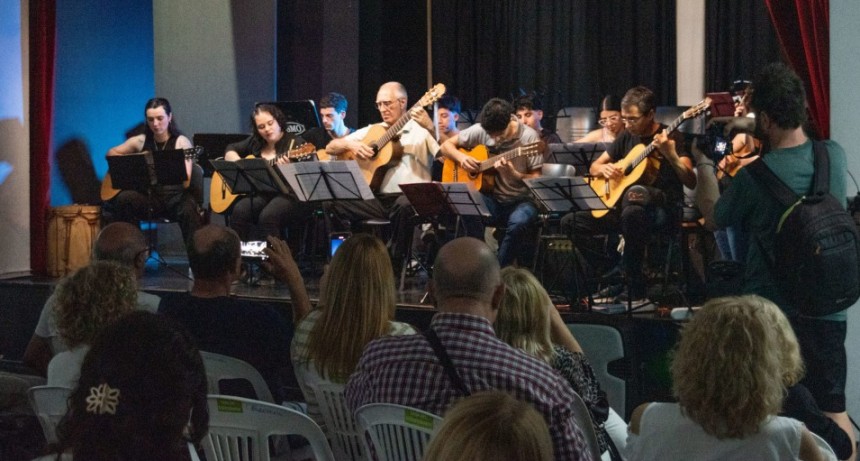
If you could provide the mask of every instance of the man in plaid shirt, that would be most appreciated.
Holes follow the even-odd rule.
[[[439,312],[433,319],[430,327],[438,336],[462,382],[454,383],[424,335],[391,336],[374,340],[366,346],[356,370],[346,386],[346,399],[353,411],[368,403],[391,403],[409,406],[440,415],[457,399],[464,397],[464,392],[474,393],[486,390],[501,390],[533,405],[544,417],[550,429],[556,460],[591,460],[582,433],[576,425],[571,404],[574,393],[569,384],[547,365],[511,347],[497,338],[492,327],[505,287],[501,281],[499,263],[488,246],[479,240],[471,238],[459,238],[442,247],[437,257],[431,290],[435,298]]]

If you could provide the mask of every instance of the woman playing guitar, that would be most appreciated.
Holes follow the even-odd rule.
[[[261,193],[256,195],[240,197],[235,201],[230,218],[230,227],[236,231],[242,241],[255,240],[266,240],[267,236],[281,236],[282,230],[292,222],[296,222],[300,217],[308,212],[307,208],[293,196],[273,193]],[[230,161],[235,161],[249,156],[266,159],[274,163],[287,163],[289,150],[304,143],[301,138],[282,130],[286,123],[286,118],[280,109],[270,104],[260,104],[255,107],[250,119],[253,135],[243,141],[229,145],[223,159]]]

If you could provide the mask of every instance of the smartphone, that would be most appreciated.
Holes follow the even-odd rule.
[[[344,241],[351,236],[351,232],[343,232],[339,233],[330,233],[330,258],[333,257],[337,250]]]
[[[260,260],[267,260],[268,256],[262,251],[269,245],[264,241],[248,241],[244,242],[241,242],[241,256],[243,259]]]

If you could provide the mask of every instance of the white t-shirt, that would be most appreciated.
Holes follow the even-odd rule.
[[[49,363],[47,371],[47,380],[46,384],[52,386],[60,386],[72,389],[76,388],[80,377],[82,363],[87,353],[90,349],[90,345],[81,344],[69,350],[61,352],[54,356]]]
[[[628,433],[626,456],[627,461],[666,459],[671,460],[724,461],[771,461],[798,460],[799,456],[803,424],[795,419],[776,416],[771,417],[761,425],[759,432],[742,439],[719,439],[705,432],[699,424],[685,417],[681,412],[680,404],[675,403],[650,403],[642,414],[639,429],[639,435]]]

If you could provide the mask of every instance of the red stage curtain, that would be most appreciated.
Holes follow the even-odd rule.
[[[52,126],[56,37],[56,0],[31,0],[29,13],[30,77],[30,146],[31,152],[30,169],[30,205],[31,267],[34,273],[44,274],[46,270],[46,228],[47,214],[50,204],[50,157]]]
[[[810,114],[813,127],[820,138],[828,139],[830,135],[829,117],[830,113],[829,72],[829,0],[766,0],[769,12],[783,50],[791,65],[805,83]]]

